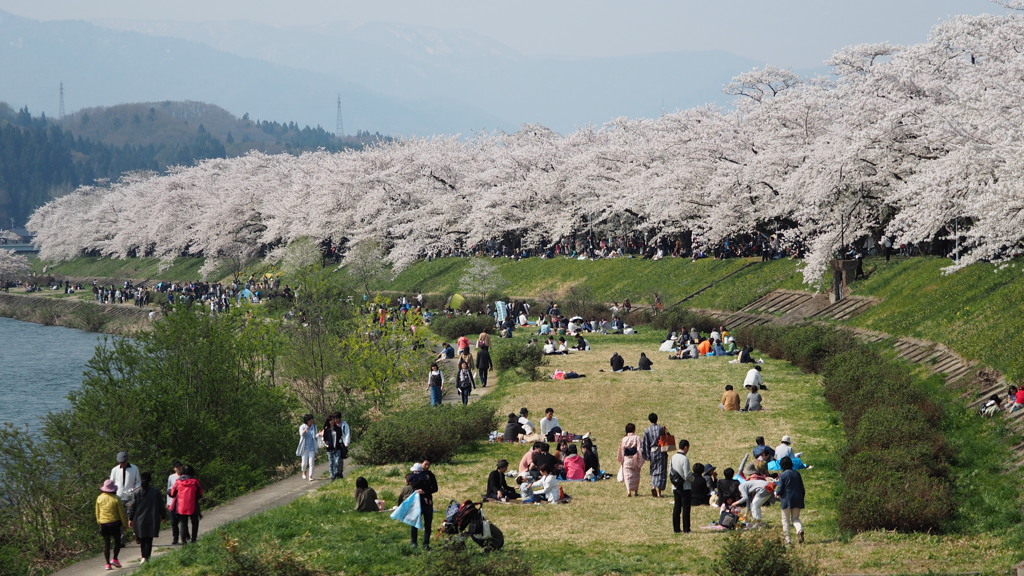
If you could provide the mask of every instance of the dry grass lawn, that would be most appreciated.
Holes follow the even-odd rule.
[[[803,472],[809,508],[802,515],[808,540],[798,553],[816,559],[829,573],[887,574],[1007,571],[1016,558],[995,538],[868,533],[844,540],[836,526],[837,457],[835,447],[842,434],[820,392],[820,380],[781,361],[764,358],[763,375],[768,389],[762,393],[765,410],[759,413],[724,412],[717,407],[725,385],[734,384],[743,399],[742,381],[749,366],[728,363],[726,357],[671,362],[657,351],[661,334],[591,336],[591,351],[550,357],[544,371],[570,370],[586,374],[586,378],[562,381],[548,380],[510,384],[500,391],[500,413],[507,414],[528,406],[535,424],[551,406],[565,431],[593,434],[604,470],[617,473],[616,448],[626,423],[633,422],[641,432],[651,411],[677,438],[691,441],[690,462],[711,462],[721,471],[736,466],[761,434],[774,447],[785,433],[794,437],[794,446],[814,468]],[[668,573],[695,574],[705,572],[725,535],[700,529],[718,519],[718,512],[708,507],[693,508],[693,534],[671,533],[671,494],[659,500],[649,496],[650,478],[645,465],[638,498],[626,498],[624,485],[613,480],[597,482],[563,482],[563,487],[574,499],[571,504],[542,506],[487,504],[484,512],[505,533],[508,546],[532,553],[543,550],[538,573]],[[434,506],[441,510],[449,500],[479,499],[496,459],[507,458],[513,470],[529,446],[516,444],[489,444],[460,456],[457,462],[433,466],[441,487]],[[617,350],[634,367],[642,350],[654,361],[654,371],[611,373],[607,360]],[[777,505],[765,509],[766,538],[782,534]],[[378,489],[397,492],[400,486],[398,469],[391,469]],[[411,392],[425,398],[419,387]]]

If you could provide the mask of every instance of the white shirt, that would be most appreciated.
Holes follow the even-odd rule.
[[[747,373],[744,382],[744,388],[751,386],[757,386],[759,389],[763,383],[763,380],[760,371],[755,368],[751,368]]]
[[[550,420],[546,417],[542,418],[540,422],[541,435],[545,436],[555,427],[561,427],[557,418],[552,416]]]
[[[523,426],[524,430],[527,435],[534,434],[535,428],[531,422],[525,417],[519,417],[519,423]]]
[[[120,465],[115,466],[111,471],[109,478],[114,482],[117,487],[117,496],[123,501],[127,501],[132,499],[137,491],[141,488],[141,480],[139,470],[137,466],[133,464],[129,464],[127,468],[122,469]]]
[[[542,493],[547,501],[550,503],[557,503],[559,499],[559,494],[560,494],[558,481],[554,474],[548,474],[532,484],[534,487],[539,486],[543,489]]]
[[[173,498],[170,496],[171,490],[176,482],[180,476],[176,473],[173,473],[168,476],[167,483],[166,495],[166,504],[169,508],[173,503]]]

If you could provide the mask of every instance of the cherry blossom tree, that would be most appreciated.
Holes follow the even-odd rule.
[[[483,133],[470,138],[439,136],[381,143],[359,151],[313,152],[295,156],[254,153],[230,160],[211,160],[159,174],[131,173],[116,181],[81,188],[38,209],[28,221],[45,260],[62,260],[88,254],[112,257],[201,255],[208,258],[207,271],[229,260],[235,266],[258,257],[280,258],[292,242],[328,240],[343,251],[345,266],[367,257],[398,270],[425,256],[466,252],[484,245],[540,250],[558,243],[634,235],[652,241],[692,234],[711,246],[738,236],[775,235],[806,240],[805,279],[814,283],[827,272],[829,261],[852,242],[886,233],[899,242],[950,246],[951,270],[982,260],[1006,261],[1024,250],[1024,155],[1024,100],[1024,15],[954,17],[936,27],[926,42],[911,46],[863,44],[840,49],[829,60],[833,76],[802,79],[790,71],[768,66],[739,75],[724,89],[737,100],[731,109],[708,107],[672,112],[653,119],[620,118],[563,135],[530,124],[513,133]]]

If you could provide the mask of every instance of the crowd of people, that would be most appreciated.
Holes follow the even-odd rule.
[[[103,542],[104,568],[108,570],[123,567],[118,557],[121,551],[131,540],[140,546],[140,562],[145,564],[151,557],[154,539],[158,537],[163,520],[169,519],[172,531],[172,545],[196,543],[201,515],[200,503],[205,493],[192,466],[184,465],[177,461],[172,463],[172,470],[167,479],[165,494],[153,484],[153,474],[147,471],[141,472],[138,467],[130,462],[128,452],[122,451],[115,456],[117,464],[112,468],[108,477],[99,488],[100,492],[95,503],[95,516]]]

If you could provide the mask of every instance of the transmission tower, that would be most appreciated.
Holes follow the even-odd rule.
[[[60,82],[59,97],[59,119],[63,120],[65,116],[65,110],[64,91],[63,84],[64,83]]]
[[[337,100],[337,107],[336,130],[336,136],[341,138],[344,134],[342,108],[341,99],[339,93]]]

